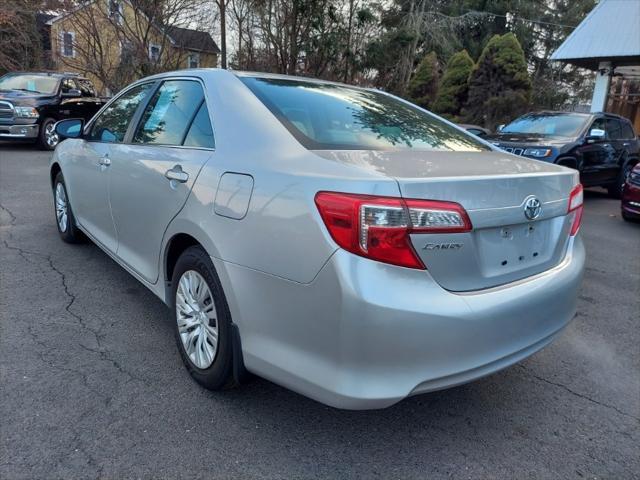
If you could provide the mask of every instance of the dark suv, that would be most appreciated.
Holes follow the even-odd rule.
[[[583,114],[579,113],[542,111],[523,115],[500,129],[498,133],[484,138],[493,144],[511,153],[553,163],[564,165],[579,170],[582,184],[586,186],[602,186],[608,189],[609,194],[619,199],[627,176],[635,164],[639,161],[640,143],[629,120],[616,115],[604,113]]]
[[[5,75],[0,78],[0,140],[21,140],[36,141],[41,148],[51,150],[55,148],[59,139],[53,127],[56,121],[67,118],[82,118],[88,120],[106,103],[106,99],[97,97],[94,86],[88,79],[69,73],[39,73],[17,72]]]

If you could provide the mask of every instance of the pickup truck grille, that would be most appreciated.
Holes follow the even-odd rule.
[[[8,102],[0,101],[0,119],[9,119],[13,118],[13,106],[12,104]]]

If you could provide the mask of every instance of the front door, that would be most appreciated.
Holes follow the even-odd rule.
[[[214,145],[211,124],[201,84],[193,80],[167,80],[157,89],[140,118],[137,128],[131,130],[130,137],[126,143],[115,148],[112,157],[110,192],[112,214],[118,234],[117,256],[146,280],[153,283],[158,279],[161,243],[167,226],[183,206],[202,167],[212,155]]]
[[[71,200],[78,223],[97,241],[110,251],[115,253],[117,248],[117,234],[111,214],[109,198],[109,187],[113,149],[124,141],[128,126],[142,101],[152,85],[147,83],[129,90],[115,100],[96,118],[82,142],[81,154],[69,160],[75,165],[64,174],[74,177],[67,179],[71,189]]]
[[[607,181],[611,161],[614,161],[616,152],[609,137],[605,135],[605,137],[599,140],[591,141],[578,148],[578,153],[582,156],[582,161],[579,167],[581,174],[581,182],[586,186],[599,185]],[[589,128],[589,132],[594,129],[599,129],[606,132],[606,118],[597,118]]]

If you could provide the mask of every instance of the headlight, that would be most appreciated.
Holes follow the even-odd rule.
[[[551,149],[547,148],[526,148],[523,154],[526,156],[529,156],[539,158],[547,157],[551,155],[552,151]]]
[[[16,117],[23,118],[38,118],[39,114],[36,108],[30,107],[24,107],[16,106],[18,107],[14,107],[15,115]]]

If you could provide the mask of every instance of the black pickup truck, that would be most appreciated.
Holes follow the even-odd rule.
[[[53,127],[56,121],[68,118],[82,118],[87,121],[106,103],[107,99],[98,97],[92,83],[87,79],[71,73],[43,72],[14,72],[0,77],[0,140],[17,141],[35,141],[41,149],[53,150],[59,141],[59,139]]]

